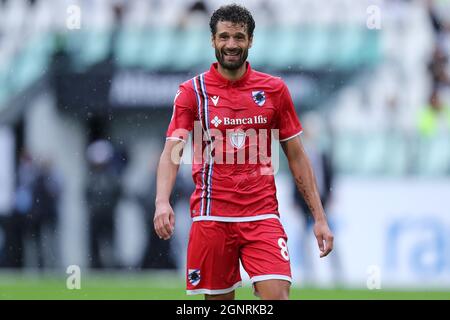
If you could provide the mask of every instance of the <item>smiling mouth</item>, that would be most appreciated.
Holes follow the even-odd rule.
[[[231,57],[235,56],[239,56],[240,54],[240,52],[224,52],[223,55],[226,56],[231,56]]]

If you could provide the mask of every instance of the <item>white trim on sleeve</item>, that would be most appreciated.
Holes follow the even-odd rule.
[[[287,141],[299,135],[304,131],[302,129],[301,131],[287,138],[279,140],[281,142]]]
[[[188,295],[203,294],[217,295],[221,294],[225,294],[233,291],[237,288],[242,286],[242,282],[240,281],[239,281],[232,286],[232,287],[224,289],[212,290],[208,289],[204,289],[186,290],[186,291]]]
[[[197,216],[193,218],[193,222],[200,221],[209,221],[230,222],[246,222],[262,220],[267,219],[274,218],[279,220],[279,216],[275,214],[265,214],[261,215],[244,217],[236,217],[214,216]]]

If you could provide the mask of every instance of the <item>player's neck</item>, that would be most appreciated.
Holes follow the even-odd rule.
[[[239,79],[243,77],[246,72],[247,68],[247,63],[243,63],[243,65],[239,68],[235,70],[232,70],[224,68],[219,64],[218,65],[217,69],[220,74],[225,78],[228,80],[233,81],[239,80]]]

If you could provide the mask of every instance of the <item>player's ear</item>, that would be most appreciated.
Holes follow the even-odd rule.
[[[211,36],[211,45],[214,49],[215,48],[214,41],[215,36],[213,33]]]
[[[253,47],[252,46],[253,41],[253,37],[252,35],[249,39],[249,48]]]

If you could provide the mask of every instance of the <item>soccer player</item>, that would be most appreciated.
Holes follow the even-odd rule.
[[[314,231],[320,251],[320,257],[324,257],[330,253],[333,247],[333,238],[320,199],[312,169],[299,136],[302,131],[288,88],[280,78],[253,70],[247,60],[248,52],[252,45],[255,23],[250,12],[244,7],[237,5],[226,5],[213,12],[210,23],[212,45],[218,62],[212,64],[209,70],[181,84],[174,101],[173,114],[167,133],[166,143],[160,159],[157,175],[156,211],[154,217],[155,232],[163,239],[169,239],[174,232],[175,218],[169,199],[176,178],[183,147],[191,131],[193,135],[194,162],[192,166],[193,179],[196,187],[191,197],[190,210],[193,221],[189,238],[186,275],[188,294],[205,294],[205,299],[234,299],[235,289],[241,285],[240,262],[249,275],[256,294],[263,299],[288,299],[291,280],[291,273],[286,234],[280,222],[274,177],[274,171],[271,161],[271,132],[278,133],[278,137],[288,161],[290,170],[314,218]]]

